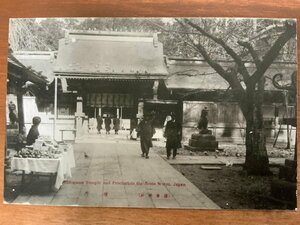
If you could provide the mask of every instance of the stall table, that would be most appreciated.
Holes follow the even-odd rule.
[[[12,170],[23,170],[22,181],[22,187],[24,184],[24,178],[25,172],[47,173],[51,174],[50,181],[52,183],[52,176],[56,173],[56,178],[54,188],[58,190],[61,186],[65,178],[69,178],[72,176],[71,172],[71,168],[75,167],[74,151],[72,146],[68,146],[66,151],[61,154],[58,158],[21,158],[13,157],[11,164]]]

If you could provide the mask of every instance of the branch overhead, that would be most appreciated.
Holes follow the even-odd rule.
[[[286,29],[285,30],[278,38],[273,45],[269,50],[264,56],[261,62],[257,68],[257,69],[251,77],[250,80],[251,83],[257,83],[264,74],[269,67],[274,61],[277,57],[279,55],[280,51],[283,47],[292,37],[296,35],[296,25],[295,21],[287,21],[285,25]]]
[[[252,57],[256,66],[258,67],[260,65],[261,61],[259,58],[258,54],[257,53],[254,49],[252,45],[248,42],[238,41],[238,44],[244,47],[248,50]]]
[[[198,31],[204,36],[212,40],[216,43],[220,45],[234,60],[238,66],[238,71],[243,77],[246,83],[250,76],[243,62],[241,57],[230,47],[221,39],[216,37],[217,36],[212,35],[207,32],[202,28],[188,19],[184,19],[184,22]]]

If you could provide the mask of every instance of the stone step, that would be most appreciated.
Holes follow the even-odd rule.
[[[192,134],[191,138],[195,140],[208,140],[215,141],[216,139],[216,137],[210,134]]]

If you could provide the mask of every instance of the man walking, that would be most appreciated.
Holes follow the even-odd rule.
[[[171,120],[167,122],[165,131],[164,136],[165,136],[167,140],[166,144],[167,158],[168,159],[170,158],[172,149],[173,149],[173,159],[175,159],[177,154],[177,149],[181,147],[181,126],[176,120],[175,114],[173,113],[171,113]]]
[[[152,148],[152,138],[155,132],[155,130],[150,119],[150,116],[147,114],[145,114],[143,119],[142,120],[139,124],[137,128],[138,132],[140,136],[140,141],[142,153],[142,157],[145,157],[147,160],[149,157],[149,150],[151,146]]]

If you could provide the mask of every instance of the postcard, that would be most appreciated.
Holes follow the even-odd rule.
[[[9,30],[6,108],[6,128],[4,198],[6,204],[108,207],[159,208],[292,210],[296,209],[297,173],[296,117],[297,107],[297,70],[296,19],[221,18],[141,18],[10,18]]]

